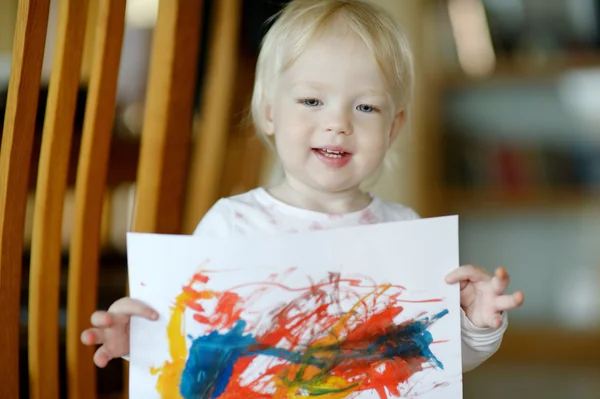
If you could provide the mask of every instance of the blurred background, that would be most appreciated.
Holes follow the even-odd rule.
[[[370,0],[384,7],[405,27],[416,53],[418,83],[411,128],[393,149],[396,162],[372,188],[380,196],[412,206],[424,217],[460,214],[461,263],[475,263],[490,269],[505,265],[512,278],[512,288],[525,291],[525,307],[510,313],[510,327],[501,350],[488,362],[464,376],[464,398],[600,398],[600,0]],[[128,0],[126,27],[120,74],[103,225],[99,304],[103,308],[124,294],[126,279],[125,234],[130,225],[152,36],[158,9],[158,0]],[[220,171],[217,197],[235,194],[272,181],[281,175],[275,158],[254,136],[251,128],[244,123],[253,81],[254,64],[267,19],[281,8],[282,0],[243,0],[243,12],[240,22],[236,84],[223,167]],[[17,0],[0,0],[0,118],[3,118],[10,71]],[[211,39],[216,0],[205,1],[198,75],[194,137],[201,136],[203,95],[207,63],[206,43]],[[73,142],[70,186],[74,180],[91,61],[88,48],[93,42],[94,30],[88,28]],[[28,274],[28,246],[30,242],[36,169],[32,170],[24,253],[22,300],[22,321],[27,324]],[[52,0],[42,81],[49,82],[60,0]],[[123,385],[120,361],[99,372],[99,389],[102,394],[119,393]],[[64,282],[73,213],[72,189],[65,201],[63,240],[65,248]],[[209,204],[201,206],[187,205],[183,231],[190,234]],[[47,87],[41,91],[34,151],[39,152]],[[22,337],[22,372],[27,375],[26,337]],[[100,0],[91,0],[89,14],[93,19]],[[63,311],[61,323],[67,322]]]

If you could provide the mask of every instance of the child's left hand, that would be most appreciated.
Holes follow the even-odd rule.
[[[504,295],[505,290],[509,287],[509,276],[504,268],[497,268],[494,276],[490,275],[486,270],[480,267],[471,265],[458,267],[446,276],[446,282],[450,284],[460,282],[460,303],[470,321],[476,326],[480,328],[499,328],[502,324],[502,312],[517,308],[521,306],[524,300],[524,295],[521,290],[509,295]]]

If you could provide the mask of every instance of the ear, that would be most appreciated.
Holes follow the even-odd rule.
[[[392,123],[389,135],[389,144],[390,148],[393,143],[394,143],[398,136],[400,131],[404,124],[406,119],[406,113],[404,109],[399,109],[396,114]]]
[[[263,107],[263,126],[265,134],[269,135],[270,136],[274,135],[274,123],[272,107],[270,104],[265,103]]]

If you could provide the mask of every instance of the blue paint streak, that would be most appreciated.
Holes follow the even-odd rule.
[[[434,356],[429,347],[433,341],[431,333],[427,330],[432,323],[449,313],[448,310],[443,310],[430,319],[426,317],[405,326],[400,326],[389,333],[378,337],[374,343],[370,345],[368,353],[372,353],[383,345],[386,349],[381,353],[374,352],[383,359],[390,359],[395,357],[408,358],[419,356],[423,357],[440,369],[443,369],[443,364]]]
[[[248,348],[257,344],[255,338],[249,335],[242,335],[246,325],[245,321],[241,320],[228,332],[222,335],[216,331],[194,339],[186,365],[181,377],[180,393],[184,399],[215,399],[223,393],[232,374],[235,363],[246,352]]]
[[[357,359],[366,359],[374,362],[401,357],[405,359],[421,357],[442,370],[444,365],[434,356],[429,347],[433,340],[431,333],[427,330],[432,323],[449,313],[444,310],[430,318],[426,317],[405,325],[395,326],[388,332],[379,336],[371,337],[363,342],[341,343],[312,349],[305,354],[259,344],[253,336],[243,334],[247,322],[240,319],[228,333],[220,334],[217,330],[193,340],[188,359],[181,378],[180,393],[184,399],[216,399],[224,392],[233,372],[234,366],[238,359],[245,356],[265,355],[282,359],[295,364],[305,364],[318,366],[324,373],[342,363],[350,362]],[[331,352],[334,356],[330,357],[313,357],[315,353]]]

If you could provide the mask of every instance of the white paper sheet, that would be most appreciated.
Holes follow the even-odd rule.
[[[444,276],[458,265],[458,217],[452,216],[297,234],[218,238],[140,234],[128,234],[130,294],[155,308],[161,317],[155,322],[133,317],[131,324],[130,398],[305,398],[384,398],[407,397],[456,399],[462,397],[459,295],[458,286],[445,284]],[[427,325],[423,320],[442,314],[436,321]]]

